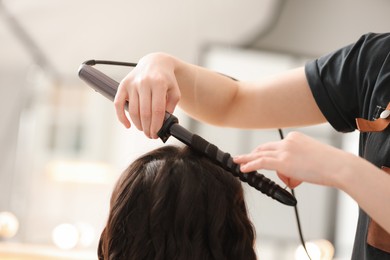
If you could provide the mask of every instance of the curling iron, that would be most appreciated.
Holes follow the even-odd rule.
[[[183,143],[195,150],[203,154],[242,181],[247,183],[254,188],[268,196],[288,206],[294,206],[298,203],[293,195],[286,190],[282,188],[277,184],[256,171],[245,173],[241,172],[238,164],[234,163],[230,154],[222,151],[216,146],[197,135],[192,133],[180,125],[177,118],[166,111],[164,121],[162,127],[158,133],[159,138],[165,143],[171,135]],[[118,65],[125,66],[135,67],[137,63],[130,63],[109,61],[89,60],[81,64],[78,73],[80,78],[96,91],[112,101],[114,100],[119,83],[93,67],[91,66],[98,64]]]

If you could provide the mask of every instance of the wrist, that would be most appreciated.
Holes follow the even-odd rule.
[[[340,164],[338,166],[331,175],[330,184],[330,186],[334,187],[341,190],[345,191],[348,189],[351,182],[356,175],[355,176],[356,167],[358,164],[359,160],[363,160],[361,158],[353,154],[347,152],[341,151],[344,154],[338,158],[341,160],[339,160]]]
[[[357,186],[361,185],[363,180],[366,178],[366,175],[378,170],[374,165],[362,158],[358,156],[348,153],[346,155],[343,159],[343,165],[339,171],[333,175],[333,186],[351,195],[355,192],[353,191],[358,188]]]

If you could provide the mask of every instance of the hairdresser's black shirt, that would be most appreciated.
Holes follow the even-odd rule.
[[[363,118],[372,121],[377,119],[381,113],[388,105],[390,101],[390,34],[377,34],[371,33],[363,36],[355,43],[306,64],[305,70],[308,81],[314,97],[323,114],[334,128],[341,132],[350,132],[357,129],[355,118]],[[375,223],[364,211],[360,209],[352,259],[360,260],[369,259],[390,259],[390,235]],[[368,132],[360,134],[360,140],[359,155],[371,162],[378,167],[390,167],[390,126],[379,132]]]

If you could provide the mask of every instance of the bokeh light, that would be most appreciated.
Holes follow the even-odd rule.
[[[0,238],[8,239],[14,237],[18,231],[19,227],[19,222],[17,218],[13,213],[9,212],[0,212]]]

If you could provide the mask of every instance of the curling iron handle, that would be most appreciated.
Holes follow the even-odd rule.
[[[96,91],[112,101],[114,101],[117,90],[119,86],[119,83],[98,70],[93,68],[87,61],[80,66],[78,73],[80,78],[83,80],[91,87]],[[172,116],[170,113],[166,112],[164,119],[165,120]],[[128,111],[128,103],[127,101],[125,107]]]
[[[91,87],[96,91],[104,96],[110,100],[113,101],[115,97],[119,83],[91,66],[86,64],[82,64],[79,69],[78,73],[80,78],[83,80]]]

